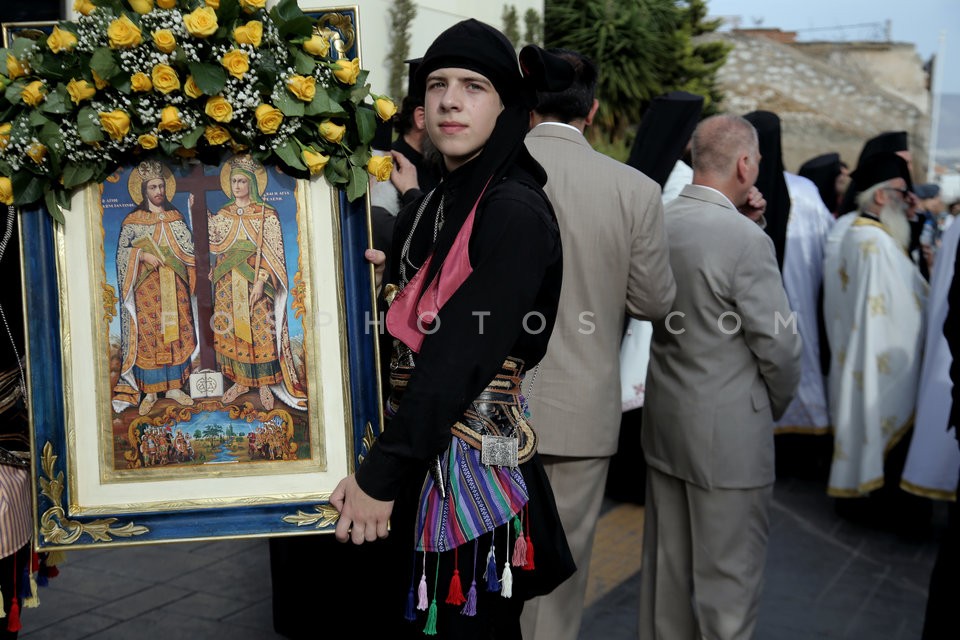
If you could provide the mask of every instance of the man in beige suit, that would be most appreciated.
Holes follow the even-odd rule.
[[[655,323],[643,418],[643,443],[648,469],[640,611],[640,640],[745,640],[752,637],[757,614],[769,528],[768,510],[775,478],[773,420],[783,414],[799,383],[801,343],[786,297],[771,241],[758,224],[766,203],[754,187],[760,158],[755,128],[739,116],[721,115],[701,121],[692,138],[694,178],[665,210],[671,265],[678,284],[672,312],[663,320]]]
[[[526,603],[521,621],[525,640],[576,640],[580,626],[594,533],[603,497],[610,458],[616,451],[621,414],[618,354],[625,313],[644,319],[661,319],[669,310],[676,290],[668,259],[659,186],[637,170],[594,151],[581,133],[592,120],[599,103],[593,98],[598,74],[593,63],[575,52],[555,50],[575,67],[575,83],[564,92],[540,95],[540,104],[532,119],[536,126],[525,139],[529,151],[546,170],[548,178],[545,189],[559,220],[564,255],[563,284],[556,323],[543,362],[528,375],[525,389],[539,441],[538,448],[552,486],[565,532],[579,571],[549,595]]]

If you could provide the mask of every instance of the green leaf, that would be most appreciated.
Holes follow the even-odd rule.
[[[179,143],[167,139],[161,138],[159,141],[159,146],[165,156],[169,157],[173,157],[176,151],[179,147]]]
[[[199,140],[202,136],[204,131],[204,127],[196,127],[181,138],[181,143],[184,148],[189,149],[194,148]]]
[[[40,110],[46,113],[57,114],[65,114],[70,112],[73,106],[64,86],[59,84],[54,90],[49,93],[44,101],[40,106]]]
[[[68,189],[72,189],[84,184],[92,179],[97,167],[93,164],[85,162],[80,163],[68,162],[64,169],[63,177],[64,179],[64,187]]]
[[[284,90],[281,94],[276,97],[274,104],[285,116],[292,117],[303,116],[305,112],[305,103],[293,96],[288,90]]]
[[[325,169],[325,175],[331,184],[346,184],[349,179],[349,171],[346,158],[341,157],[332,157]]]
[[[90,63],[91,69],[97,73],[103,80],[109,80],[121,72],[120,68],[110,48],[102,47],[95,50],[91,58]]]
[[[302,11],[297,4],[296,0],[281,0],[270,12],[271,16],[281,29],[285,23],[299,18],[304,15]]]
[[[297,73],[301,75],[312,75],[316,64],[312,56],[303,51],[298,47],[291,47],[289,50],[294,59],[294,68]]]
[[[218,18],[218,23],[222,25],[227,25],[240,17],[240,6],[237,0],[221,0],[219,7],[216,11]]]
[[[284,143],[279,146],[274,150],[277,156],[287,165],[296,169],[307,170],[307,168],[300,157],[298,145],[292,138],[288,138]]]
[[[37,43],[28,37],[17,37],[15,36],[11,47],[13,55],[17,58],[22,60],[29,49],[30,50]]]
[[[366,193],[368,185],[368,179],[366,170],[360,167],[352,166],[350,180],[347,187],[347,196],[349,201],[354,201]]]
[[[40,128],[50,122],[50,119],[44,115],[41,111],[35,110],[31,110],[28,115],[28,121],[31,126],[35,128]]]
[[[219,94],[225,85],[226,81],[226,72],[222,67],[218,65],[195,62],[189,62],[188,67],[192,75],[196,84],[205,94],[213,96]]]
[[[11,179],[14,196],[14,204],[20,206],[32,204],[40,200],[44,193],[44,185],[50,183],[29,171],[22,170],[15,172]]]
[[[361,107],[357,109],[355,116],[360,142],[366,144],[372,141],[376,131],[376,115],[374,111],[368,108]]]
[[[327,91],[323,88],[318,86],[313,99],[305,108],[305,115],[310,116],[334,116],[341,115],[346,112],[340,104],[331,99]]]
[[[279,34],[281,38],[288,39],[292,36],[299,36],[309,38],[314,24],[314,20],[306,15],[301,15],[290,20],[278,27]]]
[[[82,141],[89,143],[96,142],[104,139],[104,134],[96,111],[91,107],[87,106],[80,109],[77,116],[77,129]]]
[[[19,79],[7,87],[4,93],[4,96],[7,101],[12,104],[22,104],[21,92],[22,92],[27,83],[23,79]]]
[[[43,193],[45,206],[49,214],[53,217],[54,221],[60,224],[64,224],[65,220],[57,197],[57,192],[53,189],[48,189]]]

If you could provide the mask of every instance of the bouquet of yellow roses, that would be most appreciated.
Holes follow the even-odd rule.
[[[0,202],[26,207],[42,201],[59,221],[73,189],[91,182],[100,183],[119,166],[150,153],[219,165],[225,154],[247,151],[263,164],[274,164],[296,177],[323,174],[329,183],[345,189],[351,201],[366,193],[368,169],[381,180],[389,176],[389,167],[369,152],[378,117],[388,120],[397,109],[389,98],[372,95],[358,59],[338,59],[312,17],[305,15],[293,0],[284,0],[267,12],[264,0],[75,0],[78,20],[59,22],[45,40],[18,38],[0,55]]]

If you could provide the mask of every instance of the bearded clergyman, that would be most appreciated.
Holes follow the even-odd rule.
[[[884,485],[884,456],[912,426],[922,351],[927,284],[907,252],[912,237],[908,217],[912,185],[906,161],[895,153],[883,152],[867,160],[851,175],[858,189],[858,215],[843,235],[837,253],[828,253],[824,265],[824,311],[827,332],[832,351],[828,391],[831,417],[835,432],[834,455],[827,492],[836,497],[861,497]]]

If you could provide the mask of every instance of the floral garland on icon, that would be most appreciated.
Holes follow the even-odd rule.
[[[0,51],[0,202],[24,207],[41,203],[60,221],[73,189],[102,181],[121,165],[130,164],[148,154],[159,153],[168,159],[221,164],[226,154],[247,152],[263,164],[273,164],[295,177],[323,175],[332,186],[343,188],[351,201],[366,193],[369,172],[379,180],[388,180],[392,166],[390,156],[371,156],[370,145],[379,119],[388,121],[397,110],[390,98],[372,94],[358,59],[340,59],[315,19],[302,13],[294,0],[284,0],[267,12],[265,0],[75,0],[76,21],[60,21],[45,39],[16,38],[9,48]]]

